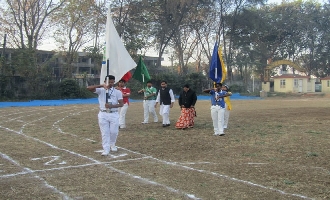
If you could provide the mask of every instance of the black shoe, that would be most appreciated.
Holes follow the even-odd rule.
[[[166,124],[166,126],[170,126],[170,124]]]
[[[164,124],[161,126],[165,127],[168,125]]]

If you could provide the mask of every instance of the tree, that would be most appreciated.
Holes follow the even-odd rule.
[[[50,0],[5,0],[6,6],[0,10],[2,14],[1,19],[1,25],[6,33],[9,34],[10,42],[11,46],[17,47],[23,49],[27,48],[30,49],[37,49],[38,46],[47,30],[51,27],[50,21],[48,19],[58,10],[63,6],[65,0],[60,0],[56,1]]]
[[[67,2],[61,11],[58,12],[56,16],[53,17],[53,22],[57,22],[57,29],[54,35],[56,41],[60,44],[60,48],[63,52],[62,55],[65,59],[64,77],[71,78],[73,71],[73,63],[77,61],[77,54],[80,49],[86,44],[92,40],[94,35],[93,29],[94,21],[94,16],[89,13],[95,2],[91,0],[87,0],[83,3],[79,0],[67,0]]]
[[[131,55],[133,59],[139,59],[137,54],[140,50],[141,54],[143,50],[147,51],[151,44],[150,40],[152,33],[150,30],[153,23],[150,12],[148,12],[151,5],[148,1],[128,0],[115,0],[111,6],[113,15],[112,15],[116,29],[124,44],[127,50]]]

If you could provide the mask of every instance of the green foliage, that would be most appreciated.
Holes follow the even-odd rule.
[[[198,94],[202,94],[202,90],[206,88],[208,88],[208,79],[201,73],[194,73],[186,75],[180,75],[176,73],[172,72],[168,73],[158,73],[150,74],[152,83],[153,83],[153,87],[154,87],[158,90],[160,89],[161,81],[167,81],[168,85],[168,87],[172,89],[175,95],[177,95],[182,91],[183,85],[188,84],[189,84],[191,89],[195,91]],[[142,88],[146,86],[146,84],[144,85],[140,82],[134,79],[130,79],[126,85],[126,86],[131,89],[132,92],[130,97],[134,99],[142,99],[143,95],[137,93],[137,91],[142,89]]]
[[[67,79],[63,81],[62,81],[59,87],[60,97],[63,99],[67,98],[71,98],[79,96],[80,92],[80,89],[78,84],[75,80],[71,79]]]

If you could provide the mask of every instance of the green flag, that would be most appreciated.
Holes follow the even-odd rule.
[[[132,77],[133,78],[143,83],[147,82],[147,81],[151,80],[150,76],[146,67],[142,59],[142,56],[140,56],[138,64],[134,73]]]

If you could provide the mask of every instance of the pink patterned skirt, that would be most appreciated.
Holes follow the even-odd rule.
[[[181,114],[178,120],[177,119],[176,125],[175,127],[179,129],[192,128],[194,125],[194,118],[196,114],[195,109],[193,108],[182,108],[181,110]]]

